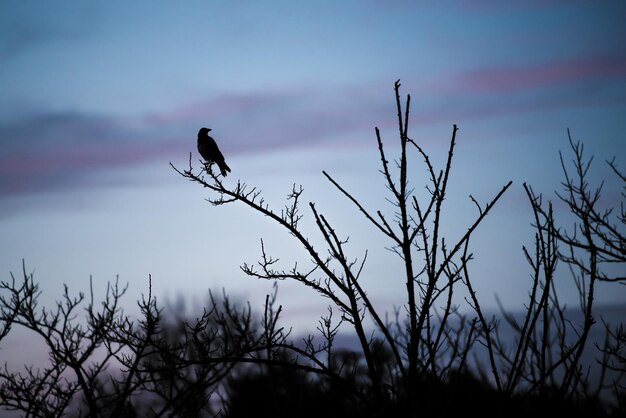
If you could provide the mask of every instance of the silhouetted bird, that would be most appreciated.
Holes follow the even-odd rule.
[[[223,155],[220,151],[215,141],[208,133],[211,129],[204,127],[198,131],[198,143],[197,141],[198,150],[201,155],[207,162],[212,163],[212,162],[216,163],[220,170],[222,175],[226,176],[231,170],[226,163]]]

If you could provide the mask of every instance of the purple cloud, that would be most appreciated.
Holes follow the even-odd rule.
[[[0,126],[0,135],[3,139],[0,143],[0,196],[41,191],[57,190],[61,188],[73,187],[98,170],[114,168],[150,160],[169,153],[176,148],[177,141],[168,138],[148,139],[140,132],[126,127],[123,120],[72,113],[50,113],[34,115],[8,125]]]
[[[617,56],[588,56],[531,66],[491,68],[474,70],[461,74],[452,80],[451,88],[462,91],[477,91],[483,93],[506,92],[539,88],[570,83],[577,83],[596,80],[606,81],[613,80],[626,80],[626,56],[621,55]]]
[[[73,112],[32,114],[14,122],[0,126],[0,196],[64,189],[87,183],[90,176],[99,171],[158,161],[177,160],[195,150],[195,135],[200,126],[212,127],[223,149],[229,155],[285,148],[310,147],[323,143],[327,146],[338,138],[355,137],[358,132],[366,140],[372,140],[371,133],[374,126],[393,126],[395,115],[391,84],[372,83],[368,85],[336,90],[307,88],[273,92],[227,93],[158,113],[135,117],[110,117]],[[625,88],[606,88],[626,81],[626,57],[583,57],[528,67],[478,69],[420,83],[413,102],[413,114],[417,122],[424,125],[444,123],[448,124],[507,115],[519,115],[552,109],[585,106],[626,104]]]
[[[585,56],[530,66],[506,67],[493,67],[467,71],[444,76],[421,83],[418,109],[413,113],[421,124],[451,123],[513,115],[521,116],[535,112],[542,112],[557,109],[604,106],[626,105],[626,57],[618,56]]]

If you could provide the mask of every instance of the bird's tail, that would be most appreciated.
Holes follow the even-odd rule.
[[[219,165],[219,166],[221,173],[224,177],[227,175],[227,172],[231,172],[231,170],[229,166],[224,162],[220,164]]]

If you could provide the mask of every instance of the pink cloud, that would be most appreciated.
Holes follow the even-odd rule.
[[[161,160],[175,159],[195,151],[195,134],[200,126],[213,127],[215,135],[224,151],[230,155],[284,148],[307,147],[322,143],[326,146],[337,138],[355,137],[357,132],[370,141],[374,126],[393,126],[395,122],[392,82],[375,82],[345,89],[320,89],[313,86],[276,92],[224,93],[162,112],[139,116],[112,118],[77,113],[55,114],[35,114],[11,125],[0,126],[0,195],[74,187],[76,172],[83,176],[97,171]],[[522,115],[549,109],[601,105],[625,105],[626,90],[605,88],[610,83],[626,81],[626,57],[582,57],[531,66],[486,68],[453,74],[430,80],[418,79],[413,86],[403,88],[402,93],[413,93],[413,118],[419,124],[448,124],[507,115]]]
[[[589,56],[530,66],[489,68],[474,70],[458,75],[451,80],[451,88],[466,91],[478,91],[484,93],[488,93],[530,89],[553,85],[591,80],[626,79],[626,56]]]

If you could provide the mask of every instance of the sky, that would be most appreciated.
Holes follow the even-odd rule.
[[[411,94],[410,137],[419,142],[441,167],[454,123],[460,128],[443,228],[452,239],[461,235],[477,213],[469,194],[484,203],[511,179],[513,184],[471,242],[476,259],[470,269],[484,306],[495,309],[497,294],[507,308],[521,309],[531,282],[521,249],[532,242],[531,211],[522,186],[525,181],[552,200],[562,178],[558,150],[568,151],[567,128],[595,159],[590,179],[597,184],[606,178],[603,200],[607,206],[619,204],[621,188],[603,162],[615,156],[623,168],[626,145],[626,3],[620,1],[592,2],[536,1],[317,1],[55,2],[8,0],[0,5],[0,279],[22,272],[22,260],[41,286],[43,303],[52,304],[67,283],[71,292],[87,291],[92,276],[96,295],[103,295],[108,280],[130,284],[126,300],[129,312],[152,279],[152,292],[164,303],[182,298],[202,303],[209,290],[226,292],[239,300],[261,301],[273,284],[246,277],[238,266],[259,260],[261,237],[270,253],[290,267],[294,260],[309,260],[291,237],[267,219],[238,205],[214,207],[205,201],[211,194],[180,177],[169,165],[197,164],[196,137],[199,127],[209,126],[233,171],[224,182],[233,186],[238,179],[263,190],[268,203],[279,210],[294,183],[304,185],[303,202],[313,201],[344,236],[348,236],[355,258],[369,250],[363,281],[382,312],[404,302],[400,262],[386,247],[390,246],[321,175],[325,169],[369,208],[392,213],[379,165],[374,127],[379,127],[390,153],[399,151],[393,85],[400,78],[402,95]],[[280,282],[278,295],[288,321],[311,328],[325,311],[326,301],[296,283]],[[600,287],[596,302],[623,305],[626,292],[623,286]],[[428,176],[416,158],[410,179],[418,194],[423,192]],[[320,243],[310,212],[303,205],[303,231]],[[577,299],[572,281],[563,277],[564,301],[576,305]]]

